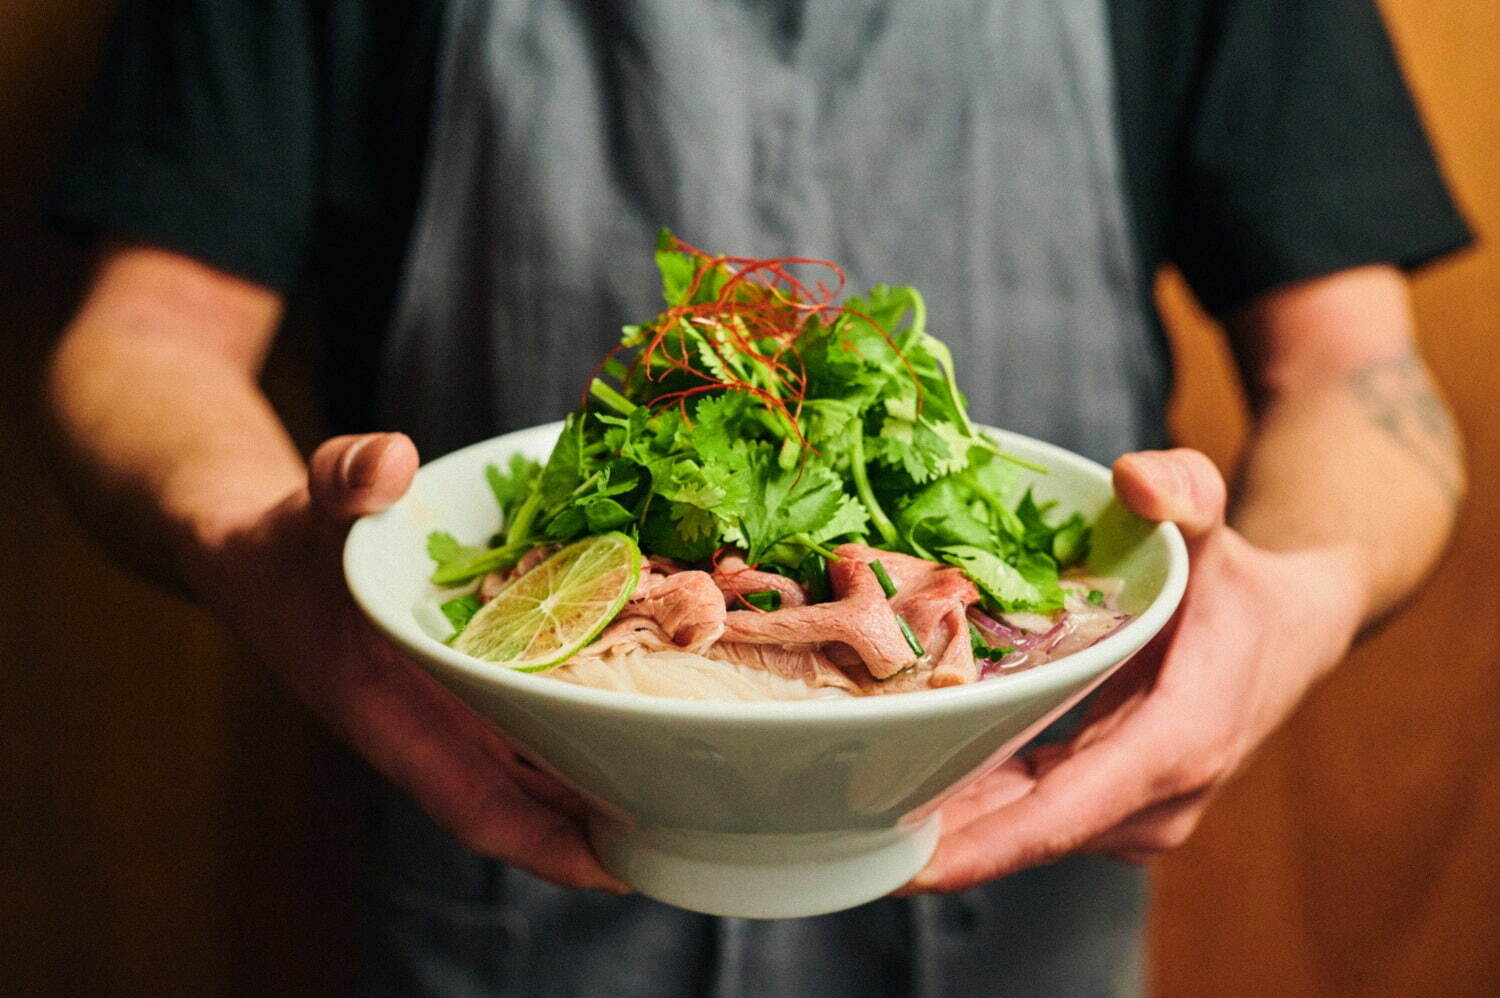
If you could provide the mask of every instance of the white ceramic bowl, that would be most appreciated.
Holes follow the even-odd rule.
[[[720,915],[768,918],[806,916],[843,909],[880,897],[909,880],[929,858],[940,832],[936,806],[947,796],[1003,760],[1112,673],[1166,623],[1182,596],[1188,568],[1185,548],[1176,527],[1143,523],[1113,503],[1108,469],[1060,448],[1003,431],[994,431],[1006,450],[1050,468],[1032,482],[1038,497],[1097,518],[1090,569],[1126,580],[1119,602],[1135,619],[1093,647],[1033,670],[955,688],[863,698],[756,703],[688,701],[592,689],[510,670],[457,653],[425,630],[418,619],[433,597],[425,536],[437,528],[473,543],[495,531],[497,514],[482,469],[517,451],[544,460],[560,429],[555,423],[501,436],[447,455],[421,468],[409,492],[390,509],[355,523],[343,555],[347,580],[355,599],[375,625],[471,707],[507,733],[534,761],[580,791],[591,804],[590,839],[606,867],[645,894],[685,908]]]

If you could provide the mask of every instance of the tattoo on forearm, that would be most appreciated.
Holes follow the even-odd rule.
[[[1403,354],[1375,361],[1353,372],[1348,379],[1348,385],[1354,397],[1371,421],[1421,464],[1455,506],[1461,498],[1462,461],[1460,440],[1447,409],[1416,353],[1410,349]]]

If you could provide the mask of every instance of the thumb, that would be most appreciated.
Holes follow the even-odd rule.
[[[408,437],[399,433],[374,433],[334,437],[319,446],[309,461],[309,489],[314,515],[333,526],[346,527],[357,517],[385,509],[408,489],[418,465],[417,449]]]
[[[1151,521],[1176,523],[1188,540],[1203,536],[1224,522],[1227,490],[1223,477],[1210,459],[1199,451],[1183,448],[1162,451],[1142,451],[1123,455],[1113,464],[1113,481],[1116,494],[1127,509]]]

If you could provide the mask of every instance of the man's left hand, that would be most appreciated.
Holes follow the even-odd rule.
[[[1336,665],[1354,639],[1366,602],[1358,556],[1351,548],[1274,551],[1252,545],[1225,521],[1226,487],[1214,465],[1200,452],[1180,449],[1125,455],[1114,466],[1115,491],[1126,506],[1147,519],[1177,523],[1188,542],[1192,570],[1182,605],[1166,629],[1102,688],[1079,731],[1067,742],[1039,747],[996,768],[942,806],[943,837],[930,863],[899,894],[959,890],[1078,852],[1099,853],[1138,863],[1187,840],[1214,794],[1293,711],[1310,688]]]

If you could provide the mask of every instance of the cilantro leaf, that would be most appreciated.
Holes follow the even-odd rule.
[[[794,535],[804,535],[817,542],[863,530],[867,520],[863,507],[844,491],[841,478],[825,465],[809,464],[802,468],[783,469],[762,449],[749,455],[749,497],[740,517],[747,546],[747,560],[754,564],[772,546]]]
[[[941,549],[945,559],[963,570],[985,594],[1004,610],[1047,612],[1061,608],[1063,600],[1062,590],[1057,580],[1056,567],[1047,556],[1028,552],[1021,555],[1018,564],[1013,564],[989,551],[967,545],[956,545]]]
[[[464,547],[452,534],[444,531],[432,531],[428,536],[426,545],[428,554],[439,566],[452,561],[473,549]]]
[[[1061,567],[1065,568],[1080,563],[1088,554],[1091,529],[1081,514],[1075,512],[1071,517],[1058,527],[1053,536],[1050,552]]]
[[[454,638],[464,630],[481,605],[477,595],[470,593],[446,601],[440,604],[440,609],[454,629]]]
[[[592,533],[603,533],[620,528],[634,519],[634,515],[616,500],[600,495],[594,495],[580,503],[589,529]]]
[[[833,453],[843,453],[848,449],[847,438],[850,433],[863,431],[859,408],[854,402],[846,399],[810,399],[803,402],[801,415],[803,420],[805,439],[810,446],[821,448],[826,447]]]
[[[738,465],[743,460],[736,451],[735,444],[747,436],[747,414],[756,401],[742,394],[726,393],[704,399],[695,406],[693,414],[692,446],[704,464]]]
[[[696,562],[709,557],[719,545],[715,536],[711,533],[705,536],[686,536],[679,528],[678,521],[674,518],[675,504],[667,502],[657,502],[652,505],[640,527],[639,536],[642,550],[687,562]]]
[[[986,505],[977,499],[970,483],[963,476],[951,475],[936,480],[912,495],[909,501],[894,512],[894,520],[900,532],[916,545],[928,549],[951,544],[965,544],[988,548],[996,543],[997,528]]]
[[[684,502],[672,502],[669,508],[671,517],[679,533],[686,542],[699,542],[713,538],[720,527],[718,519],[706,509],[698,505]]]
[[[462,545],[450,533],[436,530],[428,535],[427,552],[436,563],[436,568],[431,578],[433,583],[439,585],[455,585],[496,568],[504,567],[518,559],[522,551],[507,547],[491,549]]]
[[[565,502],[584,479],[583,462],[583,434],[584,420],[580,414],[574,413],[567,418],[557,443],[542,472],[540,482],[541,502],[550,510]]]
[[[947,422],[933,423],[917,416],[915,396],[885,399],[886,414],[881,424],[880,436],[866,439],[865,446],[868,457],[901,470],[915,483],[920,484],[963,469],[967,466],[970,443],[956,426]]]
[[[1027,548],[1050,554],[1063,568],[1078,563],[1088,554],[1089,527],[1083,516],[1076,512],[1057,526],[1048,525],[1046,516],[1055,503],[1037,504],[1029,489],[1016,508],[1016,516],[1023,528],[1024,542]]]
[[[690,257],[676,249],[671,232],[664,228],[659,231],[655,259],[661,277],[663,300],[668,305],[674,305],[683,298],[691,282],[696,267]]]
[[[665,303],[670,306],[683,302],[694,277],[700,266],[699,261],[677,249],[675,240],[669,228],[661,228],[658,233],[655,255],[655,261],[662,280],[662,290]],[[694,301],[709,301],[719,292],[724,280],[719,268],[715,268],[701,284]]]
[[[494,464],[486,465],[485,476],[502,514],[502,525],[508,521],[513,511],[533,484],[532,479],[540,472],[540,464],[524,455],[518,453],[511,455],[504,470]]]

